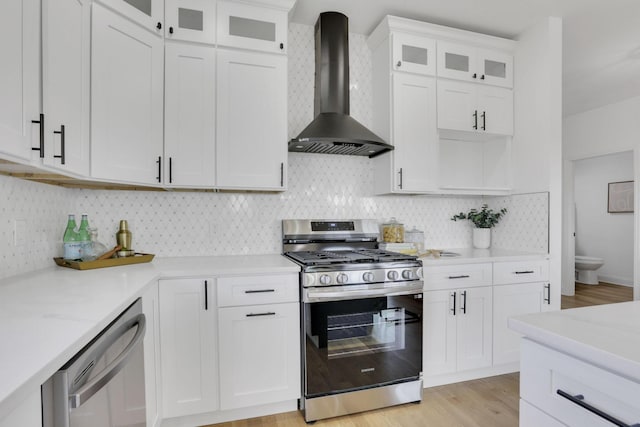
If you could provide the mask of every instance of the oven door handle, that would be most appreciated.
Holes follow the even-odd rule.
[[[423,292],[424,283],[420,281],[415,284],[389,287],[366,289],[346,290],[342,286],[340,290],[313,290],[305,289],[303,296],[303,302],[340,301],[338,300],[360,299],[372,297],[408,295]]]

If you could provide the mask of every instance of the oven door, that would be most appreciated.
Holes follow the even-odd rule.
[[[365,290],[359,289],[348,300],[340,297],[331,300],[303,303],[303,349],[305,360],[304,378],[305,386],[305,398],[316,397],[420,379],[422,369],[422,284],[413,284],[413,290],[408,291],[390,290],[386,292],[376,288],[369,297]],[[337,291],[328,289],[323,293],[335,295]],[[314,292],[310,291],[305,296]]]

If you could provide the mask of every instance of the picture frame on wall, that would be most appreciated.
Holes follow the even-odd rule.
[[[608,184],[608,206],[607,213],[630,213],[634,212],[634,181],[623,181],[621,182],[613,182]]]

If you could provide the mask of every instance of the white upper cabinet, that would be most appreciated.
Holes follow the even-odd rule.
[[[513,90],[503,88],[478,85],[474,84],[440,79],[438,83],[438,128],[459,131],[500,135],[513,135]]]
[[[216,162],[217,187],[225,189],[245,189],[284,190],[286,180],[287,142],[287,61],[285,56],[253,52],[218,49],[217,64],[217,100],[216,113],[217,117]]]
[[[511,88],[513,84],[513,55],[497,50],[481,48],[469,45],[446,42],[438,42],[437,47],[438,56],[437,67],[437,73],[439,77],[470,81]]]
[[[39,140],[40,130],[38,123],[41,110],[39,98],[40,88],[39,59],[40,43],[40,0],[3,0],[0,5],[0,54],[2,58],[0,62],[0,128],[0,153],[25,161],[31,160],[33,148],[40,150],[41,146]],[[35,151],[34,154],[44,156],[44,140],[42,140],[42,151]]]
[[[392,69],[395,71],[401,71],[427,75],[436,75],[436,44],[435,40],[424,37],[401,33],[392,33]]]
[[[215,26],[216,24],[216,3],[212,0],[165,0],[165,39],[189,41],[208,44],[214,44],[216,36]]]
[[[91,141],[92,145],[91,162],[92,177],[118,182],[157,184],[162,182],[163,127],[163,40],[124,18],[94,3],[93,8],[92,41]]]
[[[217,10],[217,44],[221,46],[244,48],[274,53],[287,53],[288,10],[274,9],[237,2],[229,1],[218,1]]]
[[[165,104],[164,184],[173,187],[213,187],[215,178],[215,50],[210,46],[165,42]]]
[[[90,152],[90,48],[91,0],[42,0],[42,77],[43,111],[45,115],[45,155],[42,162],[48,167],[85,176],[89,176]]]
[[[154,33],[159,35],[163,35],[164,9],[164,0],[96,0],[107,6],[141,25],[145,28]]]

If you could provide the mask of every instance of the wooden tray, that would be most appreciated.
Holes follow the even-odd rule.
[[[149,254],[137,253],[133,256],[117,258],[111,258],[103,260],[87,261],[83,261],[67,260],[61,257],[54,258],[55,263],[60,266],[80,270],[87,270],[108,267],[144,263],[150,262],[154,258],[155,254]]]

